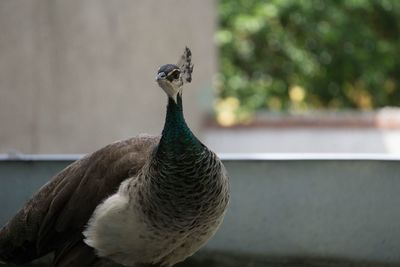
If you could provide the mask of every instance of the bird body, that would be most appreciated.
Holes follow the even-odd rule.
[[[161,263],[166,266],[170,266],[192,254],[212,236],[221,222],[227,204],[228,184],[226,173],[221,163],[213,152],[209,150],[195,138],[182,119],[181,99],[178,95],[178,105],[171,99],[168,104],[167,119],[162,138],[156,149],[139,173],[123,182],[117,193],[105,200],[95,211],[84,234],[86,243],[97,250],[100,256],[106,257],[125,265],[131,265],[136,262],[153,263]]]
[[[144,135],[111,144],[73,163],[57,175],[34,196],[0,232],[0,260],[7,262],[24,263],[53,251],[55,252],[54,266],[95,266],[105,258],[126,266],[133,266],[139,263],[171,266],[193,254],[213,235],[222,221],[229,200],[228,179],[224,168],[218,157],[197,139],[186,124],[183,113],[181,89],[184,82],[190,82],[192,68],[190,50],[187,49],[178,66],[170,64],[161,67],[157,75],[157,81],[168,96],[167,114],[161,138]]]

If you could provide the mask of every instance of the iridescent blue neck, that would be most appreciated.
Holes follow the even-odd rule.
[[[197,151],[204,148],[200,141],[196,138],[187,125],[185,121],[183,113],[182,96],[178,94],[176,103],[172,98],[168,98],[167,112],[163,131],[162,132],[162,136],[158,148],[157,154],[184,153],[188,151]]]

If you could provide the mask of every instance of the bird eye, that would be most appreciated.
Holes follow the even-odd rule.
[[[174,70],[169,76],[173,79],[178,79],[180,75],[180,71],[178,70]]]

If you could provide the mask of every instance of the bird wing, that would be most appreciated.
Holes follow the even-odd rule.
[[[123,141],[119,141],[109,145],[71,164],[55,176],[36,193],[27,203],[0,231],[0,259],[7,262],[22,263],[27,262],[46,254],[61,247],[72,237],[81,236],[81,233],[96,207],[102,200],[116,192],[121,182],[126,179],[135,175],[142,167],[158,143],[160,137],[139,136]]]

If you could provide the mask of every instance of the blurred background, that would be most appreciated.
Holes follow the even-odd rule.
[[[180,0],[0,0],[0,204],[0,225],[6,222],[38,188],[57,172],[78,158],[80,154],[91,152],[109,143],[143,133],[159,135],[163,127],[167,98],[155,81],[155,75],[160,65],[176,62],[187,45],[193,52],[194,71],[193,82],[184,88],[184,108],[187,121],[195,134],[209,147],[219,153],[239,153],[222,157],[231,181],[231,203],[222,227],[204,250],[180,266],[283,266],[287,267],[324,266],[400,266],[399,192],[400,111],[400,0]],[[63,155],[27,155],[18,157],[18,153]],[[245,155],[248,153],[273,153],[269,155]],[[364,264],[345,264],[350,259]],[[326,153],[311,156],[303,153]]]
[[[286,153],[290,152],[319,153],[400,153],[400,114],[397,108],[400,104],[400,2],[395,0],[340,0],[334,1],[312,0],[297,1],[285,0],[206,0],[168,1],[80,0],[1,0],[0,6],[0,153],[88,153],[111,142],[141,133],[160,134],[165,114],[166,97],[153,80],[159,65],[176,62],[186,45],[192,49],[195,68],[193,83],[185,88],[184,95],[185,114],[191,129],[210,147],[220,153]]]

